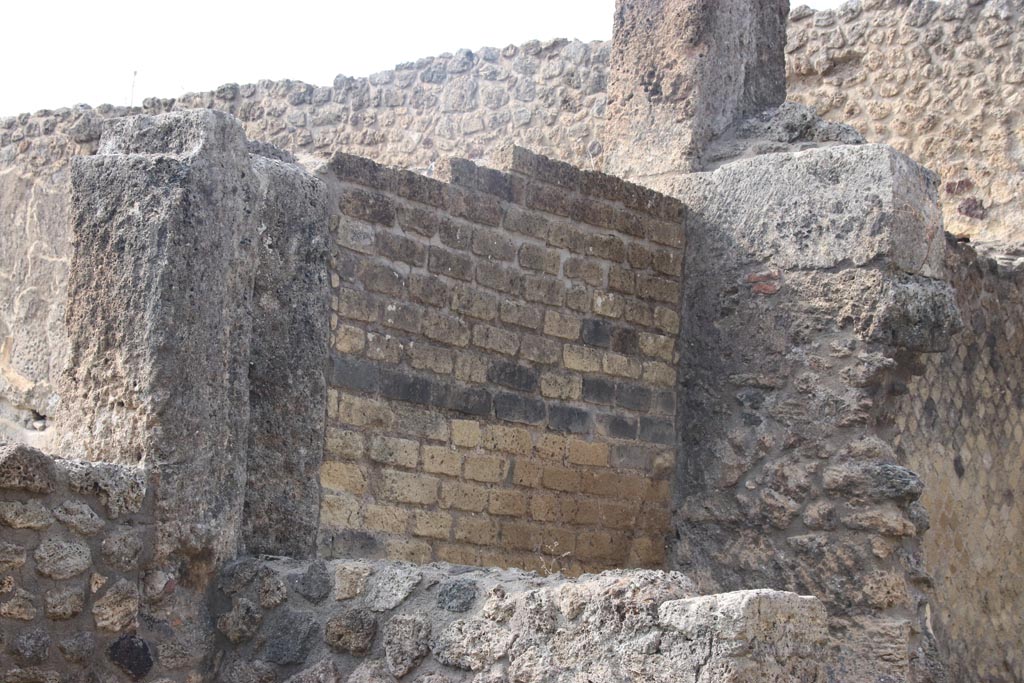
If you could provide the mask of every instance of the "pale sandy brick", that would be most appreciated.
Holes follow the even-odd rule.
[[[326,462],[321,465],[320,472],[320,482],[323,487],[338,492],[346,492],[356,494],[362,494],[366,492],[368,484],[367,474],[363,467],[353,463],[343,462]]]
[[[609,465],[610,448],[608,444],[596,442],[589,442],[574,438],[569,440],[567,452],[567,459],[570,464],[604,467]]]
[[[476,454],[470,454],[465,460],[463,473],[465,478],[474,481],[489,483],[497,483],[505,480],[508,474],[509,462],[506,458]]]
[[[457,478],[461,473],[462,463],[463,458],[461,453],[447,446],[424,446],[422,450],[422,459],[424,471],[435,474],[441,474]]]
[[[451,429],[452,443],[456,446],[464,448],[475,448],[479,446],[481,442],[481,430],[479,422],[471,420],[451,420]]]

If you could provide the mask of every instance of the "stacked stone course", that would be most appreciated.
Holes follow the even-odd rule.
[[[455,159],[437,170],[448,184],[338,154],[323,172],[338,211],[332,228],[333,346],[329,387],[326,459],[322,469],[321,549],[332,557],[369,545],[384,557],[580,571],[609,566],[655,566],[663,562],[676,428],[675,390],[684,233],[682,204],[642,188],[511,148],[506,152],[507,174]]]

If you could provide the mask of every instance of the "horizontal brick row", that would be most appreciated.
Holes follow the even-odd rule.
[[[332,358],[329,384],[338,389],[474,416],[530,425],[543,425],[554,431],[582,434],[598,433],[619,438],[669,444],[675,440],[674,422],[671,418],[646,415],[634,416],[596,412],[590,407],[552,401],[525,393],[501,391],[502,386],[526,392],[538,389],[541,375],[536,369],[501,361],[490,361],[485,374],[490,383],[485,386],[472,386],[431,376],[413,374],[402,368],[393,369],[376,361],[334,354]],[[656,392],[643,385],[619,383],[588,377],[579,385],[582,399],[636,412],[650,412],[654,400],[669,402],[669,392]]]

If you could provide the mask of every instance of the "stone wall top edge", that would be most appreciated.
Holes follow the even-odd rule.
[[[522,183],[518,179],[556,187],[587,197],[621,204],[628,210],[658,220],[676,223],[682,222],[686,207],[680,200],[602,173],[582,170],[566,163],[557,161],[514,145],[507,145],[495,155],[495,168],[462,158],[446,158],[435,166],[435,177],[424,176],[413,171],[386,166],[367,158],[337,151],[323,167],[340,180],[391,193],[439,208],[445,208],[444,195],[453,187],[488,195],[510,203],[522,204]]]

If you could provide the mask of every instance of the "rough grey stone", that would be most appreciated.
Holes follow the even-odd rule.
[[[89,536],[95,534],[104,526],[104,522],[86,503],[77,501],[65,501],[62,505],[54,510],[54,516],[67,527],[82,535]]]
[[[377,621],[373,614],[368,610],[361,608],[342,608],[326,622],[325,641],[334,651],[349,652],[356,655],[364,655],[369,652],[377,631]]]
[[[77,616],[84,609],[85,597],[83,587],[64,586],[47,590],[44,596],[44,606],[47,617],[54,620],[66,620]]]
[[[54,522],[54,518],[48,508],[38,501],[34,500],[26,503],[12,502],[0,502],[0,523],[18,529],[26,529],[41,530],[49,527]]]
[[[143,461],[161,484],[155,504],[158,520],[155,553],[158,563],[177,551],[193,556],[208,554],[216,561],[236,555],[244,490],[249,397],[248,381],[252,283],[258,234],[253,210],[257,186],[241,124],[227,115],[203,109],[116,119],[106,127],[97,155],[75,158],[71,171],[74,247],[68,284],[67,324],[71,357],[62,390],[61,441],[70,449],[85,449],[95,459],[116,458],[120,467],[107,462],[69,473],[105,490],[109,512],[140,508],[144,487],[134,484],[130,470]]]
[[[52,459],[37,449],[19,444],[0,443],[0,488],[27,491],[33,493],[47,493],[52,490],[55,477],[55,467]]]
[[[103,540],[101,546],[101,553],[104,560],[113,567],[122,571],[129,571],[135,568],[138,563],[143,544],[138,532],[130,529],[124,529],[116,531]]]
[[[383,645],[385,652],[385,660],[390,671],[394,676],[401,678],[414,669],[430,651],[431,622],[423,615],[397,615],[388,621],[383,630]]]
[[[339,671],[333,658],[328,657],[321,660],[314,665],[286,679],[285,683],[344,683],[344,679]]]
[[[58,643],[58,647],[66,660],[75,663],[80,663],[90,661],[93,657],[95,652],[96,646],[95,636],[92,632],[86,631],[64,639]]]
[[[785,48],[788,0],[765,0],[753,3],[746,0],[631,2],[620,0],[617,4],[608,89],[610,108],[604,139],[607,143],[607,172],[634,180],[669,173],[681,174],[695,170],[709,142],[737,122],[785,101]]]
[[[256,156],[251,163],[259,183],[255,209],[262,234],[256,246],[257,265],[253,280],[252,335],[248,373],[250,385],[250,419],[246,459],[247,481],[242,534],[246,549],[253,554],[266,553],[303,558],[314,554],[320,504],[317,471],[322,457],[326,408],[325,366],[327,358],[329,326],[327,267],[328,222],[326,189],[322,181],[296,166]]]
[[[235,597],[231,611],[221,616],[217,622],[217,628],[232,642],[237,644],[251,639],[258,632],[262,619],[262,613],[256,605],[245,598]]]
[[[492,621],[483,619],[456,620],[439,634],[432,645],[433,656],[443,664],[464,670],[481,671],[506,656],[511,645],[515,638],[514,634]]]
[[[288,592],[285,583],[276,572],[265,567],[259,574],[259,581],[258,590],[260,605],[265,608],[270,608],[275,607],[283,602],[287,597]]]
[[[453,579],[444,582],[439,586],[437,599],[437,603],[440,608],[453,612],[465,612],[469,610],[476,598],[477,592],[477,586],[474,581],[466,579]]]
[[[92,612],[97,628],[113,632],[118,632],[126,629],[135,623],[139,606],[139,591],[135,585],[122,578],[108,588],[104,595],[93,603]]]
[[[343,563],[336,568],[335,575],[335,584],[334,599],[340,601],[355,598],[365,590],[367,580],[371,572],[370,567],[364,563]]]
[[[96,495],[105,506],[110,517],[116,519],[125,514],[140,512],[146,493],[145,473],[138,469],[110,463],[61,460],[60,467],[66,472],[72,490],[83,494]]]
[[[22,665],[36,665],[41,664],[48,658],[51,642],[48,632],[43,629],[34,629],[25,632],[13,639],[9,649],[15,660]]]
[[[422,574],[412,566],[404,565],[389,565],[371,576],[366,596],[366,603],[370,610],[377,612],[393,609],[402,603],[407,598],[422,579]]]
[[[293,589],[302,596],[314,604],[321,602],[329,595],[333,587],[333,581],[326,564],[323,560],[316,560],[310,564],[302,574],[289,576],[289,580]]]
[[[92,557],[88,546],[74,541],[67,541],[56,538],[48,538],[39,545],[33,554],[38,572],[52,579],[69,579],[82,573],[90,567],[92,562]]]
[[[266,621],[264,636],[266,642],[263,657],[266,661],[281,665],[293,665],[303,663],[314,643],[318,625],[311,614],[292,610],[285,607],[275,611]]]

